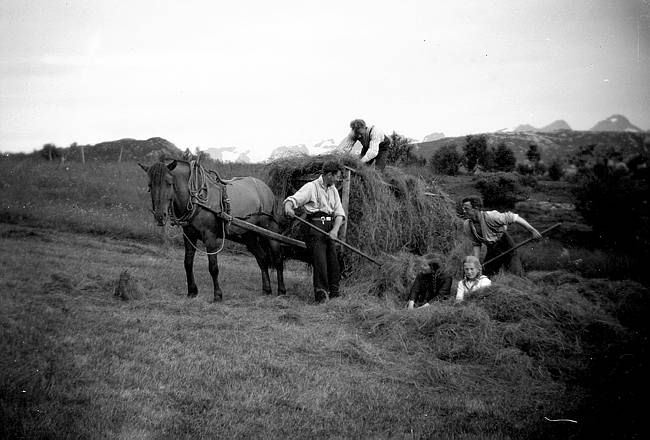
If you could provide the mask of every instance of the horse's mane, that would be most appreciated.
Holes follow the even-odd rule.
[[[157,185],[161,184],[165,175],[168,171],[166,165],[161,162],[157,162],[150,166],[148,173],[152,185]]]

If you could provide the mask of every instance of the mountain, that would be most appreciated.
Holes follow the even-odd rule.
[[[218,160],[224,162],[228,162],[251,163],[252,161],[250,157],[251,151],[247,150],[242,151],[235,147],[224,147],[220,148],[209,148],[204,151],[213,159]]]
[[[339,145],[334,142],[334,140],[330,138],[322,141],[318,142],[309,148],[309,154],[314,155],[320,155],[327,154],[331,153],[333,149],[334,149]]]
[[[537,131],[537,129],[531,125],[527,124],[520,124],[522,125],[518,125],[514,130],[511,131],[518,132],[533,132]]]
[[[322,155],[331,153],[338,145],[330,138],[315,143],[309,147],[305,144],[301,144],[290,146],[282,146],[274,149],[269,156],[268,160],[274,160],[280,158],[298,155]]]
[[[305,144],[298,144],[300,145],[288,146],[281,146],[274,149],[269,156],[268,160],[274,160],[287,157],[298,155],[309,155],[309,150]]]
[[[591,131],[597,131],[632,132],[640,132],[644,131],[630,123],[628,119],[624,115],[615,114],[604,120],[598,122],[595,126],[591,128]]]
[[[444,133],[432,133],[428,135],[427,135],[423,138],[422,142],[435,141],[440,139],[445,138],[445,137]]]
[[[562,130],[571,130],[571,127],[563,120],[557,120],[547,125],[537,130],[537,131],[546,133],[551,132]]]
[[[571,127],[563,120],[557,120],[541,128],[537,128],[529,124],[521,124],[513,128],[508,128],[502,129],[497,131],[497,133],[501,133],[542,132],[552,132],[562,130],[571,130]]]

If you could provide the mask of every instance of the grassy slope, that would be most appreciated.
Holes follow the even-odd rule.
[[[259,274],[250,255],[224,254],[219,263],[226,302],[216,305],[209,302],[211,286],[204,257],[198,257],[195,271],[201,294],[196,300],[186,299],[181,248],[162,248],[155,244],[157,232],[150,228],[144,173],[132,163],[65,168],[50,164],[1,162],[2,211],[0,262],[3,275],[0,287],[1,361],[0,400],[2,437],[147,438],[305,438],[575,438],[595,433],[616,433],[619,438],[632,437],[640,425],[638,410],[632,403],[640,394],[634,382],[644,367],[639,341],[648,334],[642,318],[647,311],[647,290],[629,281],[586,280],[564,272],[532,274],[532,281],[501,277],[489,294],[460,307],[444,304],[414,312],[404,311],[402,303],[365,296],[363,285],[345,285],[345,298],[318,307],[312,304],[309,274],[302,265],[291,263],[287,275],[288,297],[266,297],[259,293]],[[142,298],[122,303],[111,292],[121,270],[128,269],[139,283]],[[576,418],[580,424],[548,422],[545,418]]]

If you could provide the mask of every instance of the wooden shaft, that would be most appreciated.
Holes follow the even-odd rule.
[[[342,241],[346,240],[348,220],[347,219],[349,214],[348,212],[350,193],[351,177],[351,173],[350,169],[345,169],[345,176],[343,182],[342,190],[341,201],[346,217],[343,222],[339,231],[339,235]]]
[[[489,260],[484,262],[483,265],[484,266],[504,256],[526,244],[536,239],[532,237],[516,245],[510,249]],[[558,223],[554,225],[541,232],[540,231],[540,235],[544,235],[562,224]]]
[[[331,237],[328,232],[321,229],[307,221],[298,216],[293,217],[311,228],[327,236],[332,240],[336,242],[371,261],[380,266],[383,264],[373,258],[359,250],[348,244],[336,238]]]
[[[202,204],[197,204],[201,207],[211,212],[224,221],[230,222],[236,226],[257,233],[266,237],[283,243],[301,248],[306,250],[306,244],[302,241],[294,239],[266,229],[229,215],[223,212],[218,212]]]

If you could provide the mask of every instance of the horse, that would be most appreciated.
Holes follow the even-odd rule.
[[[191,163],[179,160],[174,160],[166,166],[162,161],[149,166],[138,164],[148,175],[154,218],[159,226],[164,226],[169,218],[182,227],[185,252],[184,265],[187,279],[188,297],[196,297],[199,292],[192,272],[197,240],[201,240],[205,245],[209,263],[209,271],[213,281],[214,302],[222,301],[223,294],[218,281],[219,272],[217,255],[219,246],[218,239],[227,239],[244,244],[254,256],[261,271],[263,293],[272,294],[268,268],[272,264],[277,274],[277,295],[286,295],[283,274],[283,257],[280,243],[224,221],[219,214],[223,213],[274,232],[279,232],[279,225],[274,214],[277,208],[275,195],[265,183],[255,177],[239,177],[229,180],[221,180],[214,171],[207,171],[196,162]]]

